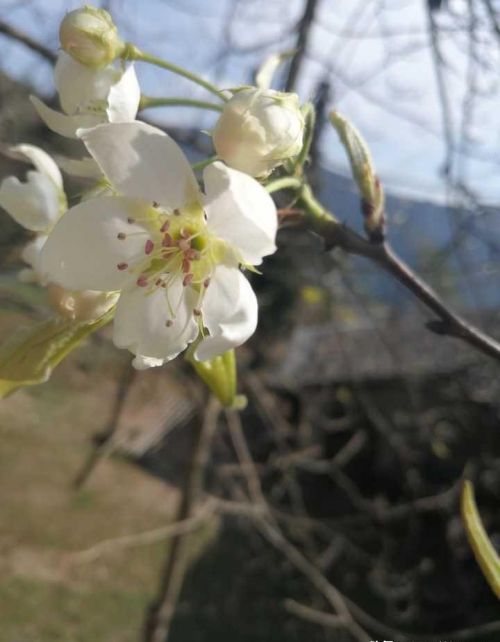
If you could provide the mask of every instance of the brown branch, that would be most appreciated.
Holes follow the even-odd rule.
[[[171,624],[179,598],[187,568],[188,548],[189,540],[182,532],[172,539],[170,547],[156,600],[152,605],[146,619],[144,637],[145,642],[167,642]],[[193,449],[189,470],[186,475],[180,504],[176,521],[181,523],[193,516],[196,502],[201,494],[205,470],[209,455],[212,439],[216,429],[221,408],[218,401],[212,396],[205,412],[204,420],[198,430]]]
[[[444,72],[445,61],[441,48],[439,31],[434,14],[429,4],[427,4],[428,31],[429,35],[431,52],[441,109],[442,127],[446,148],[446,155],[443,169],[446,176],[451,173],[454,150],[454,139],[452,123],[452,112]]]
[[[388,243],[375,243],[368,240],[333,218],[331,214],[318,203],[307,186],[303,189],[302,203],[307,212],[305,219],[307,226],[322,237],[328,250],[339,247],[348,253],[369,259],[391,275],[438,317],[438,319],[427,322],[427,327],[436,334],[449,336],[457,338],[496,360],[500,362],[500,343],[465,319],[455,311],[422,279],[399,257]]]
[[[482,0],[485,6],[491,22],[493,30],[500,39],[500,23],[498,17],[494,8],[491,0]]]
[[[10,26],[2,20],[0,20],[0,33],[19,42],[39,54],[53,65],[56,61],[57,55],[47,47],[30,36],[14,27]]]
[[[319,611],[308,606],[291,599],[287,599],[285,602],[285,607],[287,611],[296,616],[307,621],[321,626],[327,628],[339,629],[345,626],[345,620],[341,617]]]
[[[227,416],[231,438],[241,466],[246,478],[249,492],[253,505],[259,508],[259,512],[253,515],[255,527],[264,539],[285,556],[294,568],[302,573],[325,598],[336,613],[344,628],[348,630],[358,642],[365,642],[368,638],[368,633],[361,628],[353,617],[342,594],[326,579],[318,568],[311,562],[284,536],[276,522],[265,499],[256,467],[244,435],[239,414],[235,411],[228,411]]]
[[[304,13],[298,26],[297,51],[292,59],[286,82],[285,91],[289,92],[294,90],[297,80],[305,55],[308,38],[314,19],[315,13],[319,4],[318,0],[306,0]]]
[[[255,525],[260,534],[275,548],[284,555],[294,568],[302,573],[318,591],[322,594],[344,623],[344,627],[360,642],[366,642],[369,638],[369,634],[355,621],[343,594],[331,584],[316,566],[312,563],[284,536],[278,528],[265,519],[255,519]]]
[[[77,474],[73,482],[74,490],[80,490],[86,483],[101,460],[112,452],[113,448],[112,440],[118,427],[119,422],[126,399],[137,372],[132,366],[130,362],[127,362],[117,387],[115,399],[110,419],[106,428],[103,432],[95,437],[95,444],[92,450],[89,454],[81,469]]]
[[[218,506],[217,501],[207,501],[201,508],[190,517],[183,521],[171,523],[161,527],[139,533],[126,535],[119,537],[111,538],[101,541],[86,549],[68,554],[67,560],[69,564],[84,564],[93,562],[98,559],[101,555],[108,553],[115,553],[116,551],[141,546],[146,546],[158,542],[163,541],[169,538],[190,533],[199,528],[211,517],[216,513]]]

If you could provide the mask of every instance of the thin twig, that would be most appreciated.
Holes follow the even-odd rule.
[[[127,362],[120,381],[118,385],[115,400],[110,419],[106,428],[103,433],[96,437],[96,443],[73,482],[74,490],[80,490],[86,483],[101,460],[112,453],[113,448],[112,439],[116,432],[124,405],[129,391],[137,372],[132,366],[130,362]]]
[[[330,613],[326,613],[302,604],[292,599],[287,599],[285,602],[285,607],[288,612],[300,618],[312,623],[318,624],[324,627],[337,629],[338,628],[345,627],[346,623],[345,619],[336,615]]]
[[[268,508],[266,500],[262,490],[259,475],[244,434],[239,412],[235,410],[226,410],[226,418],[228,423],[231,439],[238,458],[241,469],[246,479],[250,496],[254,504],[262,508]]]
[[[445,335],[457,338],[500,362],[500,343],[466,320],[445,303],[440,296],[399,257],[388,243],[374,243],[358,234],[346,226],[339,223],[314,197],[309,187],[304,186],[301,198],[302,204],[306,210],[306,225],[323,238],[327,249],[338,247],[351,254],[366,258],[374,262],[395,278],[409,291],[439,318],[428,323],[427,328],[439,335]]]
[[[218,502],[209,500],[192,516],[182,521],[172,523],[162,527],[139,533],[104,540],[86,549],[69,554],[68,559],[69,563],[82,564],[93,562],[101,556],[101,555],[139,546],[144,546],[162,541],[169,538],[187,534],[192,532],[200,527],[206,520],[217,512]]]
[[[289,92],[294,90],[305,55],[307,47],[309,35],[312,27],[319,2],[318,0],[307,0],[303,15],[298,26],[297,43],[296,47],[297,52],[292,59],[285,85],[285,91]]]
[[[282,533],[269,509],[261,486],[259,477],[244,435],[239,414],[235,411],[227,411],[227,418],[230,429],[231,438],[247,480],[248,489],[253,503],[263,509],[262,513],[254,515],[254,523],[257,529],[263,537],[286,557],[291,564],[305,576],[317,590],[323,594],[337,614],[344,622],[344,627],[360,642],[366,642],[368,635],[355,621],[342,595],[322,574]]]
[[[21,43],[42,56],[53,65],[58,57],[48,48],[25,33],[13,27],[1,20],[0,21],[0,33]]]
[[[188,546],[189,540],[182,532],[172,540],[161,581],[157,598],[151,607],[146,620],[144,638],[145,642],[167,642],[171,624],[177,605],[187,568]],[[198,434],[194,444],[189,470],[186,476],[176,522],[183,522],[191,517],[202,490],[204,475],[212,441],[217,425],[221,408],[218,401],[212,396],[205,412],[204,420],[198,430]]]
[[[255,520],[255,526],[262,536],[275,548],[286,557],[293,567],[300,571],[325,598],[338,615],[344,622],[344,627],[360,642],[366,642],[369,638],[369,634],[355,621],[345,598],[341,592],[331,584],[316,566],[312,563],[282,534],[280,530],[267,520],[261,518]]]

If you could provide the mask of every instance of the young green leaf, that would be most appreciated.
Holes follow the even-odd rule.
[[[54,317],[18,331],[11,338],[0,350],[0,398],[5,397],[21,387],[43,383],[48,380],[53,369],[75,348],[88,336],[93,332],[111,321],[114,313],[113,308],[97,319],[85,322],[73,320],[61,317]]]
[[[491,542],[482,523],[480,515],[475,501],[474,488],[471,482],[466,480],[463,486],[461,498],[461,510],[467,536],[477,561],[487,581],[497,597],[500,599],[500,559]]]
[[[385,220],[385,202],[383,188],[376,174],[374,164],[368,147],[360,133],[348,120],[336,111],[331,111],[330,120],[338,135],[347,153],[350,162],[352,174],[361,195],[361,206],[367,233],[373,241],[383,240]]]

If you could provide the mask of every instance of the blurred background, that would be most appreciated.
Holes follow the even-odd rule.
[[[161,369],[134,373],[128,354],[114,348],[106,328],[69,356],[45,385],[23,389],[0,404],[0,642],[129,642],[147,639],[148,614],[172,574],[171,559],[182,559],[168,640],[173,642],[266,641],[439,640],[491,642],[500,638],[500,610],[469,549],[460,518],[458,495],[464,473],[475,482],[482,517],[494,545],[500,546],[500,380],[498,366],[467,346],[426,330],[429,315],[404,289],[370,263],[336,252],[325,254],[319,239],[287,226],[279,235],[279,252],[265,261],[262,275],[252,279],[261,303],[259,331],[238,353],[241,390],[249,400],[240,426],[234,415],[217,415],[189,366],[180,359]],[[251,82],[257,67],[269,54],[296,48],[296,54],[280,69],[274,85],[315,103],[319,117],[308,174],[322,200],[342,220],[360,231],[362,218],[344,152],[326,118],[332,106],[345,113],[365,135],[387,194],[388,236],[398,253],[455,307],[494,336],[500,337],[500,109],[500,3],[496,0],[111,0],[99,4],[111,12],[122,36],[148,51],[184,66],[227,88]],[[78,146],[47,131],[27,99],[32,92],[57,105],[52,73],[61,17],[80,3],[57,0],[0,0],[0,142],[31,142],[52,151],[79,154]],[[0,336],[49,314],[43,290],[19,282],[20,251],[29,237],[4,211],[0,212]],[[194,161],[210,154],[214,115],[193,108],[148,109],[139,116],[171,132]],[[215,431],[204,447],[205,473],[197,485],[196,509],[188,534],[174,536],[179,501],[186,498],[200,423]],[[137,64],[143,94],[204,99],[203,90],[168,72]],[[25,174],[26,166],[0,157],[0,176]],[[256,515],[265,496],[273,527],[266,531]],[[78,196],[83,184],[67,180],[68,194]]]

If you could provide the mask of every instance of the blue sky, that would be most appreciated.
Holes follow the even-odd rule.
[[[440,172],[446,151],[443,141],[443,122],[427,31],[427,17],[422,0],[322,0],[298,88],[301,98],[308,100],[320,80],[328,76],[333,84],[333,105],[351,118],[368,140],[379,172],[388,189],[431,200],[443,200],[448,193]],[[122,34],[144,48],[214,79],[222,86],[233,86],[248,82],[260,61],[271,52],[290,48],[295,40],[289,35],[302,12],[303,0],[116,0],[109,4]],[[450,107],[449,125],[457,147],[453,165],[455,177],[463,179],[487,202],[498,202],[500,198],[500,117],[498,89],[499,50],[489,29],[478,29],[476,55],[484,62],[472,68],[468,66],[468,17],[466,0],[449,0],[453,16],[438,16],[443,31],[442,42]],[[78,2],[58,0],[0,0],[0,17],[56,49],[58,23],[66,11],[79,6]],[[34,85],[39,94],[50,95],[54,89],[50,67],[20,45],[0,36],[1,56],[0,63],[5,71]],[[203,97],[203,93],[183,80],[162,71],[140,65],[138,71],[144,93],[153,95]],[[164,109],[155,111],[154,118],[166,124],[186,125],[209,130],[213,116],[194,110]],[[321,147],[325,164],[342,173],[348,172],[345,157],[333,133],[326,128]],[[467,103],[466,87],[471,78],[483,96],[472,105]],[[472,118],[463,137],[462,116],[465,103]],[[476,18],[480,24],[485,18],[479,11]],[[228,36],[233,46],[227,56]]]

